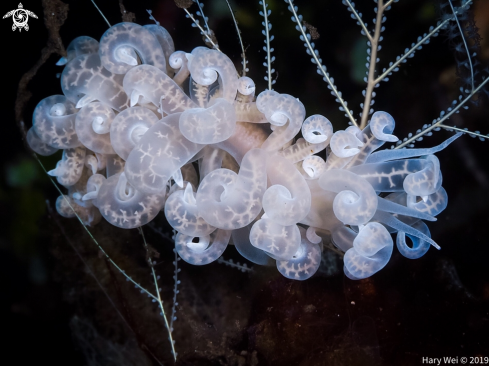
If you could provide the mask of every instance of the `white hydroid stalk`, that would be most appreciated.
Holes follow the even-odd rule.
[[[337,100],[341,105],[346,115],[354,126],[358,126],[356,121],[349,109],[346,102],[343,99],[340,92],[339,92],[331,79],[326,71],[326,67],[322,65],[317,52],[311,44],[302,24],[296,11],[292,0],[286,0],[289,4],[289,10],[293,13],[298,30],[301,32],[303,39],[318,69],[318,73],[322,74],[325,80],[329,85],[331,89],[333,94],[336,96]]]
[[[446,128],[453,129],[457,129],[455,128],[444,125],[443,126],[443,122],[453,115],[455,113],[462,107],[489,81],[489,77],[488,77],[477,87],[464,99],[456,106],[452,110],[447,113],[435,123],[434,123],[429,127],[405,141],[401,144],[394,148],[397,149],[404,147],[408,145],[420,137],[421,137],[430,131],[438,127],[448,129]],[[487,138],[487,136],[476,134],[480,137]],[[469,133],[469,131],[462,130],[460,132]]]
[[[267,58],[266,56],[267,64],[268,88],[270,90],[272,90],[272,74],[271,59],[270,42],[271,42],[269,29],[269,25],[267,7],[265,0],[263,0],[261,3],[263,7],[263,13],[265,29],[266,42],[266,46]]]
[[[242,59],[243,67],[242,76],[246,76],[247,68],[247,63],[245,51],[241,35],[241,32],[239,28],[232,8],[228,0],[225,0],[228,6],[235,25],[236,30],[239,40],[242,52]]]
[[[362,115],[361,118],[360,129],[364,129],[366,127],[370,109],[371,106],[372,94],[376,84],[375,73],[377,62],[377,55],[382,24],[383,14],[386,7],[384,5],[382,0],[378,0],[377,14],[376,17],[375,31],[373,36],[370,42],[371,46],[371,50],[367,85]]]
[[[450,21],[454,19],[455,15],[452,17],[448,18],[441,22],[435,27],[431,29],[429,33],[426,34],[421,38],[418,39],[420,40],[409,49],[398,59],[394,62],[380,75],[376,78],[375,82],[378,83],[381,81],[396,69],[402,63],[411,55],[421,46],[427,42],[432,37],[437,35],[439,31],[443,29]],[[463,9],[471,4],[472,0],[468,0],[459,7]],[[454,14],[459,14],[456,10]],[[393,1],[391,0],[389,3]]]
[[[200,25],[191,13],[185,8],[182,9],[187,13],[188,16],[199,29],[206,38],[212,45],[214,49],[219,50],[217,51],[222,52],[219,48],[209,36],[205,30]]]
[[[366,36],[369,40],[371,43],[372,41],[372,37],[361,17],[360,15],[352,4],[350,0],[343,0],[343,4],[345,4],[349,9],[355,17],[357,19],[358,23],[361,27]]]
[[[471,57],[471,55],[469,51],[468,46],[466,42],[463,30],[457,17],[457,14],[454,8],[451,0],[448,0],[449,3],[451,8],[454,15],[454,18],[456,22],[459,29],[460,35],[463,41],[467,54],[470,67],[471,77],[471,91],[475,90],[474,89],[474,75],[472,62]]]
[[[157,277],[150,256],[148,256],[148,259],[154,282],[157,295],[156,301],[157,301],[161,310],[164,320],[169,336],[169,342],[170,340],[172,354],[174,358],[174,362],[178,358],[174,347],[175,343],[172,336],[171,328],[168,322],[161,297],[157,280]],[[149,249],[143,231],[141,227],[139,227],[138,230],[142,236],[145,249],[149,254]]]

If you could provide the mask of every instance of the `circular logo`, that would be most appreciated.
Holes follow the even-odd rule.
[[[32,12],[23,8],[23,4],[19,3],[18,8],[11,11],[4,15],[3,18],[4,19],[12,16],[13,22],[12,30],[14,31],[17,29],[21,30],[24,29],[27,31],[29,30],[28,22],[29,16],[37,19],[38,17]]]

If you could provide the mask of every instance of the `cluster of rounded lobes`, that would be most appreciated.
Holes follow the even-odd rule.
[[[291,279],[303,280],[312,276],[321,264],[322,241],[327,238],[344,253],[344,272],[352,279],[366,278],[383,268],[390,259],[393,249],[392,233],[397,233],[396,243],[401,254],[409,258],[421,258],[434,243],[423,220],[430,221],[447,206],[447,194],[441,186],[442,179],[438,160],[433,154],[446,146],[452,139],[435,148],[374,151],[385,143],[398,141],[393,135],[394,119],[386,112],[375,112],[364,131],[353,126],[334,133],[330,120],[320,115],[307,116],[303,104],[292,96],[267,90],[254,97],[255,87],[251,78],[239,76],[231,60],[219,51],[198,47],[190,53],[175,51],[171,37],[162,26],[121,23],[110,28],[98,42],[90,37],[77,37],[67,48],[67,56],[58,63],[65,66],[61,76],[62,94],[43,99],[34,110],[33,125],[27,136],[31,149],[42,155],[50,155],[62,148],[63,154],[55,169],[50,172],[69,192],[57,199],[57,211],[65,217],[79,216],[86,225],[94,225],[103,217],[113,225],[127,229],[144,226],[162,210],[176,232],[176,250],[185,261],[199,266],[217,260],[231,242],[246,259],[258,264],[269,264],[273,258],[280,273]],[[406,244],[406,235],[412,240],[411,246]]]

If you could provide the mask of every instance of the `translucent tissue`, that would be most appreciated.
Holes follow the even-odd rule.
[[[368,278],[386,266],[393,252],[393,234],[400,254],[410,259],[422,257],[432,245],[439,248],[423,220],[431,221],[447,207],[447,194],[443,187],[439,161],[434,154],[444,148],[459,135],[432,149],[377,150],[386,143],[397,141],[394,118],[386,112],[375,112],[364,130],[354,127],[334,132],[332,123],[322,115],[306,116],[304,104],[293,96],[268,89],[256,95],[256,85],[250,77],[239,77],[232,61],[220,51],[199,47],[190,52],[176,51],[169,33],[158,25],[141,26],[133,23],[120,23],[111,27],[98,42],[90,37],[78,37],[69,45],[67,57],[57,63],[65,67],[60,80],[63,95],[54,95],[40,101],[34,112],[33,125],[26,137],[33,150],[43,156],[63,150],[61,159],[50,173],[69,191],[57,199],[57,211],[64,217],[79,216],[85,225],[94,225],[103,218],[113,225],[126,229],[142,227],[163,211],[168,223],[177,231],[175,248],[184,261],[197,265],[205,265],[217,260],[231,243],[248,260],[260,264],[275,262],[279,272],[289,279],[304,280],[313,276],[319,267],[326,238],[344,254],[344,272],[351,279]]]

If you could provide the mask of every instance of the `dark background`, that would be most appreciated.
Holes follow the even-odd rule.
[[[178,261],[181,271],[174,336],[180,365],[419,365],[423,357],[489,356],[489,277],[487,229],[489,225],[489,143],[463,136],[438,155],[449,200],[448,208],[428,227],[442,251],[431,249],[423,258],[412,261],[395,252],[386,268],[367,280],[352,281],[344,277],[340,258],[325,252],[323,265],[314,277],[301,283],[283,278],[275,268],[253,266],[253,272],[244,273],[219,263],[197,268]],[[48,364],[53,365],[144,365],[172,364],[168,337],[156,305],[132,287],[105,261],[76,219],[65,219],[50,211],[58,194],[23,144],[14,112],[19,80],[39,59],[48,39],[43,9],[57,1],[24,0],[22,5],[40,17],[29,21],[30,31],[11,32],[12,19],[1,20],[2,137],[0,195],[0,327],[4,340],[1,347],[4,365]],[[438,116],[458,94],[455,60],[450,43],[443,33],[422,50],[377,90],[375,109],[388,111],[396,120],[396,136],[403,138]],[[315,43],[326,66],[351,107],[358,113],[365,69],[365,41],[341,1],[295,1],[300,13],[321,35]],[[332,121],[336,130],[347,128],[347,122],[311,63],[283,1],[270,1],[274,53],[278,79],[274,90],[296,96],[306,105],[307,115],[321,113]],[[401,0],[388,12],[380,66],[385,66],[440,19],[434,2]],[[133,278],[154,293],[141,239],[136,230],[120,230],[102,222],[91,231],[108,253]],[[145,8],[150,10],[172,35],[177,49],[188,51],[203,44],[198,31],[172,1],[123,1],[127,11],[135,13],[137,24],[150,24]],[[261,20],[258,1],[232,1],[250,62],[248,75],[255,80],[258,92],[266,88]],[[67,18],[59,32],[65,48],[76,36],[89,35],[99,40],[107,26],[89,0],[63,2],[70,5]],[[206,0],[204,9],[221,48],[241,71],[239,42],[224,0]],[[30,128],[32,112],[41,99],[61,92],[55,64],[60,55],[51,55],[26,87],[32,94],[20,111],[26,126]],[[156,267],[167,313],[171,312],[174,267],[171,241],[146,228],[147,241],[161,254]],[[448,122],[458,126],[489,133],[489,104],[485,98]],[[473,7],[482,40],[481,63],[489,60],[489,1],[479,0]],[[97,2],[111,24],[122,21],[118,0]],[[422,147],[434,146],[450,136],[450,132],[440,131],[415,146]],[[362,2],[361,9],[368,24],[373,16],[373,1]],[[0,8],[2,15],[17,7],[17,1],[2,1]],[[54,167],[59,155],[40,159],[48,170]],[[245,262],[230,246],[223,257]],[[158,218],[155,225],[167,234],[168,227],[163,218]]]

